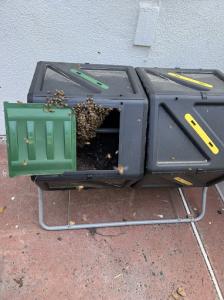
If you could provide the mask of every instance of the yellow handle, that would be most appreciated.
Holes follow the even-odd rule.
[[[213,154],[217,155],[219,153],[219,149],[218,148],[202,128],[193,117],[191,114],[187,113],[186,115],[185,113],[185,119],[195,131],[198,135],[203,141],[207,146]]]
[[[194,79],[189,77],[178,74],[171,72],[166,73],[170,76],[178,79],[181,80],[194,84],[205,87],[209,89],[212,89],[213,87],[213,85],[197,80]]]

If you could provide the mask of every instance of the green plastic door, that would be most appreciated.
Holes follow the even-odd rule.
[[[5,102],[4,105],[5,118],[7,141],[9,177],[21,175],[40,175],[61,174],[67,171],[76,171],[76,120],[74,115],[69,108],[53,108],[50,113],[43,104],[33,104],[9,103]]]

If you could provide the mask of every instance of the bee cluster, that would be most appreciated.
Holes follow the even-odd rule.
[[[96,104],[92,98],[87,98],[87,99],[71,107],[71,113],[76,114],[77,127],[76,131],[77,139],[77,164],[79,168],[83,170],[96,169],[117,169],[120,174],[123,173],[116,167],[118,163],[118,153],[117,146],[119,137],[103,135],[103,141],[97,134],[97,130],[103,123],[105,119],[112,110],[112,108],[101,106],[103,105]],[[54,108],[64,108],[68,107],[65,95],[63,90],[56,90],[52,97],[47,97],[47,102],[44,106],[44,110],[48,112],[54,112]]]
[[[68,105],[69,104],[65,103],[65,98],[64,91],[62,90],[56,90],[52,97],[50,99],[48,96],[47,100],[47,104],[46,102],[45,107],[48,111],[53,111],[53,107],[62,108],[68,107]]]
[[[90,140],[96,137],[96,129],[100,127],[108,114],[113,110],[111,108],[107,108],[95,103],[92,98],[88,98],[87,100],[79,103],[75,105],[72,109],[76,116],[77,124],[77,132],[76,130],[77,138],[77,142],[79,147],[83,147],[85,145],[90,143]],[[57,90],[51,98],[47,98],[47,102],[45,105],[45,109],[50,112],[54,112],[54,107],[61,108],[69,107],[65,100],[64,90]]]
[[[76,114],[77,122],[77,137],[78,145],[82,147],[86,144],[90,143],[90,140],[96,137],[96,129],[100,127],[108,114],[112,111],[112,109],[103,107],[102,106],[95,103],[94,102],[92,98],[89,98],[84,102],[79,103],[73,107],[74,110]]]

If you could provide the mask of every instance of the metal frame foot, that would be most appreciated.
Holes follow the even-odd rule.
[[[202,190],[202,199],[201,210],[200,214],[196,217],[192,218],[185,218],[163,219],[144,220],[134,221],[125,221],[117,222],[97,223],[89,224],[59,225],[53,226],[45,224],[44,217],[44,199],[43,190],[38,187],[38,192],[39,214],[39,223],[42,228],[46,230],[54,231],[67,230],[72,230],[97,228],[114,227],[128,226],[137,225],[148,225],[169,224],[192,223],[200,221],[204,216],[206,211],[207,193],[208,188],[206,186]],[[178,190],[182,199],[184,198],[183,190],[179,187]]]

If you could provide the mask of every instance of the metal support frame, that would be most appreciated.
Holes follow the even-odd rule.
[[[50,226],[45,223],[44,218],[44,199],[43,190],[38,187],[39,214],[39,223],[42,228],[46,230],[54,231],[78,229],[87,229],[96,228],[115,227],[128,226],[137,225],[148,225],[169,224],[192,223],[199,221],[204,217],[206,210],[207,192],[208,188],[203,186],[202,193],[202,199],[201,210],[200,214],[196,217],[191,217],[191,216],[184,218],[162,219],[145,220],[133,221],[110,222],[104,223],[82,224],[76,224],[72,225],[68,224],[66,225],[62,225]],[[182,189],[178,188],[181,199],[185,199]]]

